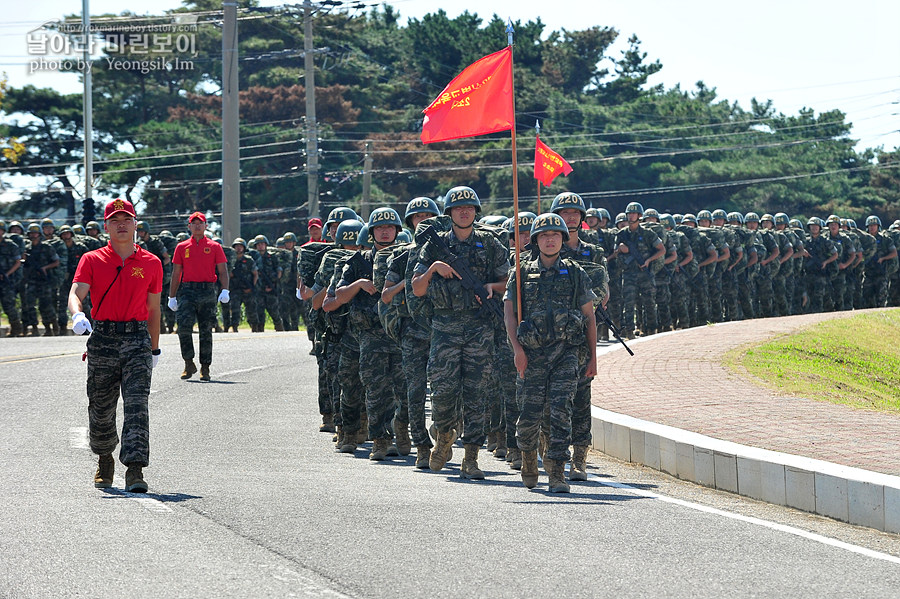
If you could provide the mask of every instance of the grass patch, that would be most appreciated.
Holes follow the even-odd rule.
[[[793,334],[785,335],[755,346],[738,348],[725,355],[725,363],[735,371],[748,373],[759,383],[782,393],[900,414],[900,310],[895,309],[827,321]]]

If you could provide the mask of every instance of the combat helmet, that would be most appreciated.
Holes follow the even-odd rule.
[[[268,246],[269,244],[270,246],[268,238],[264,235],[263,234],[259,234],[254,238],[252,242],[251,242],[253,247],[254,247],[260,243],[264,243]]]
[[[636,213],[643,217],[644,211],[643,205],[638,202],[632,202],[627,205],[625,210],[625,214]]]
[[[514,223],[517,223],[519,233],[528,233],[530,237],[531,228],[534,221],[538,216],[532,212],[524,211],[518,213],[518,217],[515,219],[509,218],[506,225],[510,235],[514,235]]]
[[[727,221],[728,219],[728,215],[724,209],[715,209],[711,215],[713,220],[722,219],[720,220]]]
[[[292,242],[297,244],[298,240],[298,239],[295,233],[289,231],[289,232],[284,233],[283,238],[283,242],[286,243]]]
[[[441,214],[436,203],[433,199],[426,197],[417,197],[408,202],[403,220],[406,226],[411,227],[410,221],[410,217],[415,214],[424,213],[430,214],[437,216]]]
[[[712,213],[708,210],[701,210],[696,214],[696,218],[698,222],[702,220],[707,220],[711,222],[713,220]]]
[[[542,214],[536,217],[532,224],[530,235],[531,243],[536,244],[537,235],[542,232],[553,231],[558,231],[562,233],[562,237],[564,242],[569,240],[569,236],[568,229],[564,220],[556,213],[551,212]]]
[[[627,218],[626,214],[623,212],[617,214],[614,222],[617,225],[622,222],[626,222]]]
[[[649,208],[644,211],[643,216],[645,219],[650,218],[656,218],[658,221],[660,218],[660,214],[655,208]]]
[[[824,228],[824,222],[821,218],[813,216],[809,218],[806,225],[808,229],[812,225],[817,225],[820,229],[820,230]]]
[[[450,189],[445,196],[444,207],[443,214],[447,215],[453,207],[464,206],[474,206],[477,214],[481,212],[481,205],[480,200],[477,194],[472,188],[465,186],[458,186]]]
[[[881,219],[876,215],[871,215],[866,218],[865,225],[867,228],[871,225],[875,224],[881,229],[883,225]]]
[[[370,233],[367,223],[360,228],[358,235],[358,243],[356,244],[368,249],[372,249],[374,246],[374,239]]]
[[[682,223],[692,223],[697,226],[698,222],[698,220],[697,216],[691,213],[687,213],[683,215],[682,219]]]
[[[352,209],[346,206],[343,206],[332,209],[329,214],[325,224],[325,228],[328,229],[331,224],[338,223],[348,220],[358,220],[358,214]]]
[[[729,223],[736,222],[740,225],[744,225],[744,216],[739,212],[735,211],[727,214],[726,218]]]
[[[150,228],[149,224],[145,221],[139,221],[136,225],[136,231],[141,232],[145,232],[150,235]]]
[[[506,223],[507,217],[500,215],[485,215],[478,221],[483,224],[492,226],[501,227]]]
[[[668,213],[662,213],[659,218],[661,224],[663,224],[666,229],[673,229],[676,225],[674,217]]]
[[[774,225],[783,225],[788,226],[790,221],[789,216],[783,212],[779,212],[774,215]]]
[[[29,235],[32,233],[42,234],[42,228],[37,222],[32,222],[28,224],[26,230],[26,234]]]
[[[381,207],[376,209],[371,213],[367,224],[370,229],[383,225],[393,225],[397,227],[398,233],[402,228],[402,224],[403,224],[397,211],[392,208],[386,207]]]
[[[398,233],[396,239],[396,243],[401,244],[412,243],[412,236],[408,230],[404,229]]]
[[[584,202],[579,194],[572,192],[564,192],[557,195],[552,202],[549,213],[557,213],[564,209],[575,209],[581,211],[582,220],[584,219],[587,213]]]
[[[349,246],[354,246],[359,245],[358,240],[360,231],[366,225],[356,220],[344,220],[338,226],[335,235],[335,242],[340,245]]]
[[[758,223],[762,222],[758,214],[754,212],[748,212],[744,218],[744,222],[747,223],[753,222]]]
[[[56,228],[56,226],[54,222],[51,218],[44,218],[41,222],[41,228],[47,227],[51,227]]]
[[[246,250],[247,246],[247,243],[244,238],[240,237],[236,237],[233,241],[231,245],[231,247],[233,247],[237,245],[239,245],[243,246]]]
[[[831,214],[825,221],[826,225],[830,225],[832,223],[837,223],[840,228],[841,222],[841,218],[834,214]]]

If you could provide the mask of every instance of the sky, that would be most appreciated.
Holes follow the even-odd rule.
[[[751,99],[772,100],[776,111],[790,115],[808,107],[818,113],[840,108],[846,114],[859,150],[869,147],[900,148],[900,35],[896,34],[900,16],[900,3],[893,0],[756,0],[745,4],[723,0],[559,0],[551,3],[544,0],[397,0],[390,2],[404,18],[417,18],[443,8],[451,18],[467,10],[489,20],[492,15],[524,21],[542,18],[547,33],[558,29],[579,30],[595,25],[611,26],[621,33],[610,55],[617,59],[632,33],[638,36],[648,61],[659,60],[664,67],[648,83],[693,90],[700,80],[717,91],[719,97],[749,109]],[[29,76],[27,33],[46,21],[81,12],[81,0],[36,0],[6,4],[5,21],[0,24],[0,70],[6,73],[11,87],[32,84],[71,93],[82,90],[76,76],[51,72]],[[90,0],[91,14],[131,12],[147,14],[147,3],[130,0]],[[151,15],[182,5],[179,0],[155,0]],[[261,0],[260,6],[276,6],[301,2]],[[373,0],[361,0],[371,6],[378,4]]]

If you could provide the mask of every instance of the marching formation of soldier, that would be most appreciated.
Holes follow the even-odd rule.
[[[452,459],[457,439],[465,448],[458,471],[463,478],[478,480],[486,477],[478,462],[482,447],[520,472],[524,486],[532,489],[538,482],[538,454],[542,458],[552,492],[568,492],[570,481],[586,480],[586,457],[590,443],[590,383],[596,372],[596,341],[615,333],[627,338],[717,322],[813,312],[900,305],[898,271],[899,220],[885,230],[878,216],[870,216],[861,230],[852,219],[812,217],[804,224],[788,216],[703,210],[695,214],[661,214],[634,201],[612,221],[606,209],[586,208],[581,197],[568,191],[557,196],[546,214],[520,213],[514,218],[482,215],[478,194],[468,186],[448,190],[443,208],[427,197],[410,200],[403,216],[388,206],[373,210],[366,224],[347,206],[332,210],[324,224],[318,217],[309,220],[309,240],[302,247],[290,231],[272,245],[263,234],[225,246],[229,286],[220,294],[221,330],[236,330],[244,317],[254,333],[263,331],[267,313],[277,331],[297,330],[304,321],[318,364],[318,404],[324,432],[334,433],[335,451],[354,455],[361,444],[371,441],[370,460],[416,452],[415,468],[441,471]],[[67,331],[66,297],[81,256],[106,244],[97,223],[57,229],[49,218],[39,224],[0,223],[0,304],[11,324],[11,336],[39,335],[39,316],[47,336]],[[188,234],[152,233],[146,222],[137,223],[138,245],[161,259],[165,288],[170,287],[174,249]],[[175,314],[161,297],[162,332],[175,330]],[[426,399],[430,388],[432,426],[426,427]],[[611,325],[597,324],[596,313]]]

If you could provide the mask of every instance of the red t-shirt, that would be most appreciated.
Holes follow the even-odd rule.
[[[216,264],[227,262],[222,246],[215,242],[205,237],[198,241],[192,237],[180,243],[176,246],[172,260],[172,264],[181,264],[183,269],[182,276],[182,282],[215,282],[217,278]]]
[[[107,246],[84,254],[79,263],[73,281],[90,285],[93,319],[98,320],[123,321],[148,321],[147,298],[148,294],[158,294],[162,292],[163,275],[162,264],[155,255],[137,246],[134,253],[123,261],[109,243]],[[116,276],[121,267],[121,272]]]

